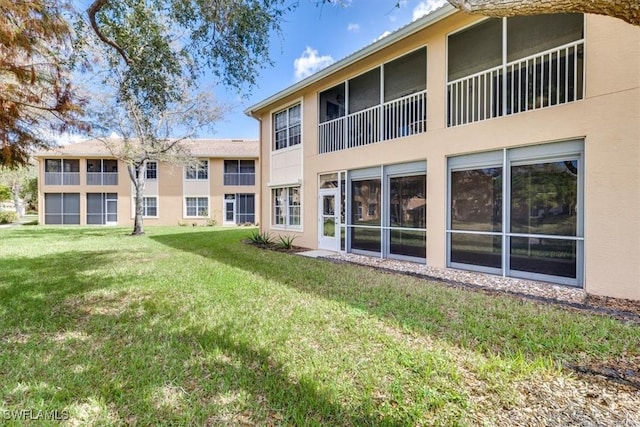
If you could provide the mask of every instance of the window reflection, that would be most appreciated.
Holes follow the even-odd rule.
[[[455,230],[490,231],[501,231],[502,225],[502,168],[498,167],[477,169],[451,172],[451,228]]]
[[[563,161],[517,166],[511,166],[511,231],[515,233],[577,236],[577,214],[578,172],[577,161]]]

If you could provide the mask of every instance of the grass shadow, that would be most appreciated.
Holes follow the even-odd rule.
[[[368,267],[334,263],[261,249],[242,243],[248,233],[230,232],[203,232],[195,234],[167,234],[150,237],[155,241],[179,250],[197,254],[299,290],[350,305],[397,325],[400,329],[444,339],[452,344],[483,353],[516,360],[539,357],[561,361],[583,358],[605,358],[626,353],[640,354],[639,329],[605,317],[577,313],[551,306],[506,297],[467,291],[422,279],[377,271]]]

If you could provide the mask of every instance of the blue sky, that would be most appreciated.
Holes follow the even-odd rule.
[[[212,132],[200,133],[199,137],[228,138],[258,138],[258,122],[244,115],[243,110],[304,78],[366,46],[383,36],[411,22],[421,16],[444,4],[445,0],[400,0],[400,8],[393,7],[398,0],[342,0],[345,6],[323,5],[317,6],[317,0],[299,0],[299,7],[287,15],[282,25],[282,34],[271,36],[271,57],[275,64],[262,70],[258,79],[258,86],[253,89],[248,99],[242,99],[236,94],[228,93],[221,87],[216,88],[216,97],[224,102],[228,102],[234,106],[233,110],[227,114],[224,121],[215,125]]]

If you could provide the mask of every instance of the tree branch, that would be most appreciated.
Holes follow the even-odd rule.
[[[91,26],[98,38],[106,44],[114,48],[123,59],[127,65],[130,65],[130,61],[125,51],[116,43],[104,35],[97,24],[96,15],[108,2],[110,0],[95,0],[87,10]]]
[[[636,0],[592,0],[588,1],[574,0],[448,0],[450,4],[459,9],[470,14],[476,14],[495,17],[545,14],[558,13],[588,13],[611,16],[636,26],[640,26],[640,3]]]

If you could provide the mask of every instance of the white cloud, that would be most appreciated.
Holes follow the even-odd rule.
[[[430,13],[446,4],[448,2],[445,0],[424,0],[419,3],[413,10],[413,21],[414,21],[427,14]]]
[[[356,23],[349,23],[347,27],[347,30],[351,32],[359,32],[360,28],[360,25]]]
[[[390,31],[386,31],[384,32],[376,39],[373,41],[378,41],[386,37],[392,33]]]
[[[294,73],[296,80],[300,80],[313,74],[321,69],[327,67],[336,61],[329,55],[319,56],[317,50],[307,46],[305,50],[300,57],[294,60]]]

